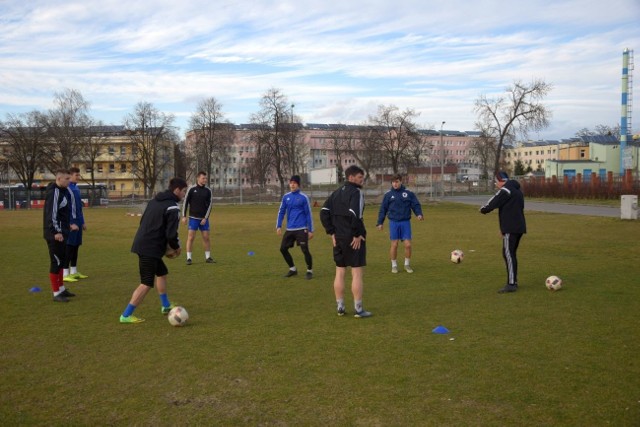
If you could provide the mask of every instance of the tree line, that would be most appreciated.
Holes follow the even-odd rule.
[[[188,178],[199,170],[204,170],[211,177],[229,167],[235,127],[226,117],[221,103],[213,96],[199,102],[189,120],[190,130],[195,139],[194,150],[188,152],[174,125],[175,115],[162,112],[149,102],[140,102],[123,119],[123,134],[131,144],[131,172],[143,186],[146,198],[152,195],[163,172],[173,162],[174,174]],[[20,114],[7,114],[5,120],[0,122],[0,131],[9,148],[5,155],[8,165],[28,189],[32,186],[37,169],[43,167],[52,172],[61,168],[68,168],[75,162],[84,162],[91,172],[86,182],[96,185],[95,168],[107,138],[100,130],[106,125],[90,115],[90,103],[76,89],[66,89],[54,94],[53,108],[45,112],[35,110]],[[411,108],[401,109],[394,105],[379,105],[377,111],[359,125],[336,124],[328,133],[328,149],[334,151],[338,176],[342,175],[342,159],[347,155],[352,156],[369,176],[378,168],[400,173],[412,166],[424,166],[428,157],[430,165],[445,158],[434,159],[434,146],[425,139],[425,130],[434,134],[433,126],[419,128],[417,121],[420,114]],[[304,145],[301,121],[294,113],[294,105],[282,90],[270,87],[261,97],[258,111],[251,114],[247,143],[253,147],[254,153],[246,167],[248,178],[252,184],[264,187],[269,176],[276,175],[282,194],[290,176],[304,171],[309,151]],[[504,146],[530,131],[537,131],[547,127],[552,113],[542,102],[553,87],[540,79],[527,84],[517,80],[505,89],[504,94],[493,98],[481,94],[472,107],[478,118],[475,127],[481,132],[472,148],[474,157],[486,176],[499,169],[501,152]]]

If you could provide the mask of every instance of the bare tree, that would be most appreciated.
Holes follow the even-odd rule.
[[[613,126],[604,125],[600,124],[595,126],[594,131],[587,128],[583,128],[574,134],[578,137],[587,136],[594,136],[601,135],[603,136],[608,135],[615,136],[619,141],[620,137],[620,126],[621,125],[617,124]]]
[[[232,145],[234,134],[233,126],[229,121],[225,119],[222,110],[222,104],[212,97],[200,101],[195,112],[191,115],[190,126],[196,133],[196,149],[194,153],[198,164],[195,169],[206,171],[210,180],[216,164],[219,170],[224,170],[227,166],[228,155]]]
[[[343,124],[337,124],[332,126],[328,134],[329,149],[334,153],[336,161],[336,175],[338,184],[344,180],[344,172],[343,163],[344,157],[349,151],[349,147],[356,145],[354,140],[356,135],[353,128]]]
[[[82,155],[84,139],[88,137],[92,120],[89,115],[89,102],[85,100],[79,91],[72,89],[67,89],[54,94],[54,108],[49,111],[46,117],[46,125],[49,141],[45,148],[46,152],[45,163],[51,172],[61,168],[69,168],[72,162]]]
[[[268,125],[263,124],[255,127],[254,128],[251,133],[250,140],[255,149],[254,152],[255,156],[250,160],[249,169],[249,178],[252,185],[256,184],[261,188],[266,187],[267,177],[272,172],[272,155],[268,141],[271,139],[271,131]]]
[[[494,168],[496,152],[496,142],[494,138],[482,134],[477,138],[475,139],[471,145],[471,160],[475,160],[479,164],[481,172],[480,177],[481,179],[485,179],[487,184],[487,190],[490,182],[488,179],[491,175],[492,168]]]
[[[157,184],[172,162],[173,147],[177,141],[177,137],[172,126],[174,119],[174,115],[162,113],[149,102],[139,102],[135,107],[133,112],[124,117],[124,125],[129,139],[132,144],[133,157],[132,172],[135,177],[140,180],[143,185],[145,198],[149,198],[154,192]]]
[[[276,173],[279,183],[281,196],[284,195],[286,182],[285,178],[288,171],[287,164],[291,164],[291,159],[286,158],[292,154],[287,151],[287,135],[285,129],[287,121],[287,107],[289,104],[287,98],[279,89],[271,88],[262,96],[260,103],[261,110],[252,116],[252,121],[258,134],[251,138],[266,147],[270,154],[271,158],[271,163]]]
[[[367,125],[353,126],[354,137],[350,138],[346,140],[348,147],[348,153],[355,158],[359,165],[365,172],[365,181],[368,181],[375,169],[384,165],[385,161],[385,154],[380,148],[381,144],[380,139],[380,134],[370,126]]]
[[[495,138],[497,142],[496,151],[496,157],[494,161],[494,172],[499,171],[501,154],[504,142],[510,138],[514,139],[519,135],[526,138],[528,131],[537,131],[547,127],[551,116],[551,111],[541,102],[552,89],[552,85],[540,80],[535,80],[530,84],[525,84],[519,81],[515,81],[512,86],[505,89],[506,95],[491,99],[488,99],[485,95],[481,95],[475,102],[474,110],[478,115],[478,121],[475,127],[487,136]]]
[[[403,157],[407,156],[407,151],[412,141],[417,141],[420,137],[415,124],[413,120],[420,115],[413,110],[408,109],[401,111],[394,105],[379,105],[377,114],[368,118],[372,126],[371,130],[376,133],[381,149],[389,162],[394,173],[398,173],[402,162]]]
[[[45,152],[45,148],[47,137],[46,133],[45,118],[41,112],[34,110],[20,115],[7,114],[5,122],[0,125],[1,131],[9,146],[9,151],[5,154],[10,168],[14,170],[19,179],[24,186],[27,192],[27,205],[30,206],[31,190],[35,174],[37,170],[43,163]]]
[[[423,164],[424,157],[428,152],[430,156],[433,149],[433,144],[428,141],[423,131],[417,131],[415,138],[409,139],[408,145],[405,153],[403,159],[407,166],[413,166],[418,167]],[[431,130],[434,129],[432,125]]]

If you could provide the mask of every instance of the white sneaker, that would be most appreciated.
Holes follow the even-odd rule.
[[[412,273],[414,272],[412,268],[408,265],[404,265],[406,266],[404,267],[406,272],[408,273]]]
[[[398,271],[397,267],[394,266],[394,268],[393,266],[391,272],[395,274],[396,273],[398,273]]]

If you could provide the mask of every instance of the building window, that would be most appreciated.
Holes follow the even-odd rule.
[[[114,173],[115,171],[115,164],[111,163],[113,164],[109,164],[109,173]]]
[[[120,172],[122,173],[126,173],[127,171],[126,164],[121,164],[120,167]]]
[[[108,149],[108,153],[109,155],[113,155],[115,152],[115,147],[113,146],[109,146]]]
[[[124,146],[120,146],[120,154],[122,155],[126,155],[126,147]]]

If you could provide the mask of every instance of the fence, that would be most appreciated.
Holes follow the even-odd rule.
[[[632,174],[630,170],[623,174],[614,174],[610,172],[602,176],[595,173],[585,177],[580,174],[573,176],[554,177],[550,178],[539,177],[523,178],[520,180],[523,190],[527,197],[557,198],[576,199],[619,199],[621,195],[640,195],[640,180]]]

